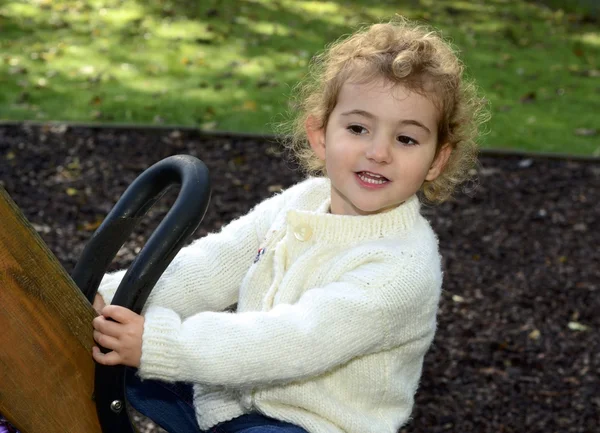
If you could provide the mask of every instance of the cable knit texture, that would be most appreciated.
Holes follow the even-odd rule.
[[[145,318],[140,376],[145,379],[194,382],[197,421],[203,430],[254,410],[300,426],[312,433],[395,433],[409,418],[421,373],[424,356],[434,336],[442,276],[437,239],[428,222],[419,213],[420,205],[416,195],[389,212],[368,216],[333,215],[329,212],[331,184],[327,178],[310,178],[258,204],[248,214],[181,250],[154,288],[143,311]],[[110,302],[125,271],[105,275],[98,292]],[[238,302],[237,313],[221,311]]]

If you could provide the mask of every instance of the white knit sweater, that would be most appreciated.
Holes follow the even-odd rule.
[[[299,425],[311,433],[393,433],[408,420],[421,373],[423,358],[434,336],[442,276],[436,236],[419,211],[420,205],[416,195],[392,211],[372,216],[350,216],[329,214],[330,181],[325,178],[310,178],[258,204],[251,212],[181,250],[154,288],[143,311],[145,318],[140,376],[145,379],[193,382],[197,419],[201,430],[252,411]],[[104,277],[98,293],[110,302],[125,271],[121,271]],[[220,312],[238,301],[237,313]]]

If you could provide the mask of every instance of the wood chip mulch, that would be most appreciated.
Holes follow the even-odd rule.
[[[424,213],[437,232],[444,261],[445,277],[436,338],[425,360],[422,381],[416,397],[412,419],[400,432],[521,433],[592,433],[600,430],[600,163],[517,156],[483,157],[478,172],[478,185],[471,184],[453,200],[437,207],[424,207]],[[192,154],[205,161],[211,172],[213,191],[210,207],[196,237],[201,237],[249,210],[258,201],[302,179],[300,174],[293,171],[294,165],[281,155],[276,144],[260,138],[208,137],[191,131],[156,130],[96,129],[73,126],[0,126],[0,181],[66,269],[71,272],[85,243],[125,189],[143,169],[172,154]],[[110,269],[127,266],[172,202],[170,197],[159,202],[121,250]],[[160,431],[149,420],[137,416],[138,427],[145,432]]]

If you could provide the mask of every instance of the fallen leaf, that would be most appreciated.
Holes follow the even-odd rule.
[[[76,157],[75,159],[67,164],[67,169],[71,170],[72,171],[79,171],[81,168],[79,158]]]
[[[486,375],[497,375],[505,377],[508,374],[504,371],[493,367],[483,367],[485,368],[480,368],[479,371],[480,372]]]
[[[91,99],[90,104],[91,105],[100,105],[102,103],[103,99],[99,96],[95,96]]]
[[[36,232],[44,234],[50,233],[53,230],[47,225],[40,225],[33,223],[32,224],[33,228],[37,231]]]
[[[246,111],[256,111],[257,107],[257,105],[255,101],[247,100],[249,101],[245,101],[242,107],[243,110]]]
[[[537,340],[540,338],[541,334],[539,330],[538,329],[534,329],[529,333],[528,337],[533,340]]]
[[[95,231],[102,223],[104,219],[102,218],[98,218],[96,221],[92,222],[88,222],[83,224],[82,229],[86,231]]]
[[[206,131],[212,131],[216,129],[217,123],[216,121],[212,121],[210,122],[206,122],[201,124],[200,126],[201,130]]]
[[[49,127],[49,131],[54,134],[62,135],[63,134],[68,130],[69,126],[66,124],[54,124]],[[79,161],[78,157],[76,161]]]
[[[578,136],[594,136],[598,135],[598,129],[588,128],[578,128],[574,130],[574,134]]]
[[[581,383],[580,380],[575,377],[571,376],[570,376],[562,379],[564,383],[570,383],[578,386]]]
[[[589,329],[588,326],[582,324],[578,322],[570,322],[568,323],[568,327],[570,330],[579,331],[585,331]]]
[[[533,164],[533,160],[528,158],[529,159],[524,159],[520,161],[519,160],[518,166],[521,168],[527,168],[532,166]]]

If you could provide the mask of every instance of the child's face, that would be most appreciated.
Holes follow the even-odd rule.
[[[312,119],[307,120],[307,132],[310,143],[318,157],[325,161],[328,176],[331,180],[331,213],[349,215],[366,215],[388,211],[398,206],[418,191],[425,180],[432,181],[439,175],[450,154],[450,146],[442,147],[435,161],[439,112],[429,99],[417,93],[411,92],[401,85],[392,86],[387,82],[382,80],[374,83],[360,84],[345,83],[341,90],[335,107],[328,120],[326,129],[314,129],[310,127]]]

